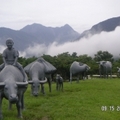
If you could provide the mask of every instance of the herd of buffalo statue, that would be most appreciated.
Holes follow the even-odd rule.
[[[49,90],[51,93],[51,85],[52,77],[53,73],[56,74],[56,90],[59,91],[63,91],[63,79],[61,75],[56,73],[55,73],[57,69],[50,63],[45,60],[41,57],[29,64],[25,67],[23,69],[22,65],[17,62],[17,60],[19,56],[19,52],[15,49],[13,47],[14,43],[12,39],[10,38],[9,37],[6,41],[7,48],[4,50],[2,55],[3,59],[3,64],[0,65],[0,119],[3,119],[2,110],[2,102],[3,98],[6,98],[8,100],[9,104],[9,109],[11,109],[12,105],[12,104],[16,104],[18,115],[19,118],[22,118],[22,111],[24,108],[24,94],[27,89],[29,83],[31,86],[31,94],[34,96],[38,96],[40,91],[44,94],[45,94],[44,85],[44,83],[48,82],[49,86]],[[72,79],[73,75],[77,75],[78,76],[77,81],[79,81],[79,75],[82,75],[82,79],[88,78],[87,77],[87,73],[90,69],[90,67],[88,65],[81,62],[74,61],[71,65],[70,68],[70,82],[72,82]],[[110,74],[112,78],[112,63],[109,61],[101,61],[96,63],[100,64],[99,65],[99,71],[100,77],[105,76],[103,77],[108,78],[108,74]],[[120,69],[118,66],[118,71],[120,74]]]
[[[49,84],[49,90],[51,93],[51,74],[53,74],[57,69],[51,64],[45,60],[41,57],[29,64],[24,68],[26,74],[25,79],[25,81],[23,81],[23,76],[19,69],[16,67],[12,65],[6,65],[0,72],[0,118],[2,118],[2,110],[1,105],[2,107],[2,99],[5,98],[9,101],[9,108],[10,108],[12,104],[16,104],[17,109],[18,113],[18,117],[22,118],[22,109],[24,109],[24,94],[27,89],[29,83],[31,86],[31,92],[33,96],[37,96],[39,95],[40,87],[42,93],[45,94],[44,87],[44,83],[48,82]],[[70,69],[70,82],[72,82],[72,75],[76,75],[78,76],[77,81],[79,80],[79,76],[80,74],[82,75],[82,79],[84,79],[87,77],[87,73],[90,69],[90,67],[86,64],[79,62],[75,61],[71,64]],[[99,73],[101,78],[102,76],[102,75],[107,78],[109,73],[112,77],[112,65],[110,61],[101,61],[96,63],[100,64],[99,65]],[[63,79],[61,75],[60,74],[56,74],[56,90],[63,90]],[[120,71],[120,68],[118,68],[118,71]]]

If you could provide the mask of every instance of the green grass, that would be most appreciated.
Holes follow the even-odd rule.
[[[46,95],[42,95],[41,92],[38,97],[35,97],[31,96],[30,84],[25,94],[25,104],[26,110],[22,112],[23,114],[23,120],[120,120],[120,79],[101,79],[97,78],[99,79],[94,79],[82,81],[82,80],[78,83],[77,84],[74,80],[71,85],[69,82],[64,82],[64,88],[63,92],[61,91],[56,91],[56,85],[54,82],[52,85],[52,91],[50,94],[48,91],[48,84],[45,84],[45,87]],[[16,107],[14,104],[11,112],[7,109],[8,107],[8,101],[4,99],[3,100],[3,104],[2,108],[3,112],[4,120],[17,120],[17,116],[16,118],[17,112]],[[102,111],[101,109],[102,105],[107,107],[107,111]],[[115,110],[110,109],[111,106],[113,106]],[[116,109],[119,108],[118,110]]]

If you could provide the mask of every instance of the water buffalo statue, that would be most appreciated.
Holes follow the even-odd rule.
[[[56,90],[60,90],[60,88],[63,92],[63,78],[59,75],[61,74],[57,74],[56,77]]]
[[[6,65],[0,73],[0,119],[4,118],[3,117],[2,112],[2,107],[1,109],[2,103],[2,99],[4,98],[8,99],[10,106],[12,105],[10,104],[16,104],[17,109],[18,113],[18,117],[21,118],[22,118],[22,109],[24,109],[24,92],[26,91],[28,83],[27,80],[27,76],[25,76],[25,78],[26,82],[23,82],[24,77],[23,76],[20,70],[16,67],[12,65]]]
[[[118,71],[117,70],[118,74],[118,77],[120,77],[120,67],[117,67]]]
[[[27,81],[29,82],[30,85],[31,83],[31,89],[32,93],[34,96],[38,96],[39,92],[40,85],[41,83],[41,91],[44,95],[45,93],[43,84],[47,82],[48,80],[49,86],[49,90],[51,93],[51,78],[50,80],[51,76],[51,72],[52,74],[54,70],[55,72],[56,68],[54,66],[46,61],[41,57],[39,58],[33,62],[27,65],[24,69],[29,76],[31,80]]]
[[[105,78],[108,78],[108,75],[109,73],[112,78],[112,63],[109,61],[98,61],[100,62],[95,62],[99,64],[99,73],[101,78],[103,74],[104,79]]]
[[[87,73],[90,68],[88,65],[80,62],[75,61],[71,64],[70,69],[70,82],[72,82],[72,75],[77,75],[82,74],[82,79],[86,79],[85,78],[87,75]],[[77,78],[78,83],[79,82],[79,78]]]

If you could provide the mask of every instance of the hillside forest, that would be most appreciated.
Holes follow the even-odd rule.
[[[107,61],[111,61],[113,66],[112,70],[112,74],[117,75],[118,75],[117,71],[117,67],[120,67],[120,58],[118,59],[114,59],[112,54],[107,51],[98,51],[93,57],[86,55],[88,54],[80,55],[78,56],[76,52],[74,52],[71,54],[68,53],[70,52],[64,52],[66,53],[59,54],[56,56],[52,56],[43,54],[41,57],[42,57],[47,61],[56,67],[57,71],[52,75],[54,76],[56,74],[60,74],[64,79],[65,80],[69,80],[70,73],[69,70],[71,65],[73,61],[77,61],[80,62],[85,63],[91,68],[88,72],[88,73],[91,77],[94,74],[99,74],[99,69],[98,71],[99,67],[98,64],[95,62],[103,60]],[[18,58],[18,62],[24,67],[28,65],[30,63],[36,60],[39,57],[32,56],[34,57],[24,58],[25,57],[20,57]],[[0,54],[0,64],[4,63],[3,62],[2,58],[2,54]]]

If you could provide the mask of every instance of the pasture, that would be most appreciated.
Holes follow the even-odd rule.
[[[31,94],[31,87],[29,84],[27,90],[25,94],[25,106],[26,110],[23,111],[23,120],[119,120],[120,118],[120,79],[118,78],[107,79],[93,78],[94,79],[86,80],[82,80],[78,83],[75,82],[77,81],[73,81],[72,84],[68,82],[64,82],[64,88],[63,92],[61,91],[56,91],[56,84],[52,82],[52,91],[50,94],[48,89],[48,85],[46,82],[45,87],[46,95],[41,94],[37,97],[33,97]],[[15,105],[12,106],[12,110],[10,112],[8,109],[8,101],[4,99],[3,101],[3,105],[2,107],[4,120],[19,120],[16,116],[17,112],[16,107]]]

